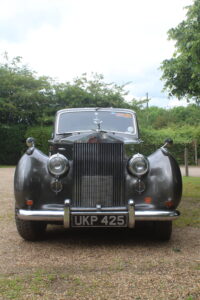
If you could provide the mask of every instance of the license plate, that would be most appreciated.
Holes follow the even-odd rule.
[[[71,218],[71,226],[74,227],[127,227],[127,217],[124,215],[72,215]]]

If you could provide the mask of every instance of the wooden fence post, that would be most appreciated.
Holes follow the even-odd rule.
[[[189,176],[188,165],[188,149],[186,144],[184,151],[184,156],[185,170],[185,176]]]
[[[194,140],[194,148],[195,160],[195,164],[197,167],[198,163],[198,158],[197,145],[197,140]]]

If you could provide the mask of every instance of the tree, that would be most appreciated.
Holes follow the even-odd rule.
[[[127,108],[131,106],[125,101],[125,97],[127,93],[124,89],[126,85],[118,85],[114,83],[108,83],[104,82],[104,78],[102,74],[93,73],[90,79],[85,72],[81,77],[75,78],[72,83],[68,82],[64,84],[59,84],[54,87],[55,89],[57,108],[72,107],[122,107]]]
[[[42,77],[36,77],[35,72],[31,71],[27,66],[23,65],[21,61],[21,57],[15,57],[10,62],[6,54],[5,63],[0,63],[0,123],[5,124],[25,124],[30,125],[38,122],[39,118],[43,117],[43,112],[50,104],[49,100],[53,95],[50,78],[44,76]]]
[[[94,73],[88,78],[87,74],[83,74],[83,75],[74,79],[72,83],[68,82],[64,83],[57,83],[49,77],[44,76],[38,77],[35,72],[31,70],[25,65],[23,65],[21,57],[15,57],[10,61],[6,53],[4,58],[5,62],[0,64],[0,123],[3,124],[48,125],[52,124],[55,112],[60,109],[74,107],[119,107],[128,108],[133,107],[125,101],[125,97],[128,93],[125,89],[125,85],[118,85],[114,83],[105,83],[103,75]]]
[[[200,123],[200,107],[194,104],[190,104],[186,107],[181,107],[183,106],[177,107],[175,107],[169,111],[169,125],[173,124],[177,126],[178,127],[186,125],[198,126]]]
[[[169,120],[169,118],[171,111],[166,109],[154,106],[150,106],[152,107],[142,109],[137,112],[138,117],[140,126],[145,128],[149,128],[160,129],[168,126]]]
[[[103,75],[94,73],[88,78],[87,74],[82,74],[82,76],[75,78],[72,83],[68,82],[64,83],[57,83],[49,77],[44,76],[38,77],[34,71],[30,70],[27,66],[22,64],[22,57],[15,57],[11,60],[9,60],[7,53],[5,53],[4,62],[0,62],[0,123],[5,124],[46,125],[52,124],[53,118],[56,111],[63,108],[72,107],[120,107],[129,108],[130,104],[125,101],[125,97],[128,92],[124,90],[126,85],[118,85],[114,83],[105,83]]]
[[[176,96],[178,99],[185,98],[189,101],[190,100],[195,100],[197,104],[200,104],[200,0],[194,0],[193,5],[187,7],[186,19],[181,22],[176,28],[173,28],[168,31],[168,36],[170,40],[174,40],[176,49],[171,59],[167,59],[163,61],[161,65],[161,69],[163,72],[162,78],[165,82],[164,89],[168,91],[170,96]]]

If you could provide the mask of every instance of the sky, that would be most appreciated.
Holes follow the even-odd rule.
[[[104,75],[105,82],[114,82],[120,85],[130,82],[127,86],[129,93],[128,99],[144,99],[148,91],[151,105],[168,108],[178,105],[185,105],[184,101],[180,102],[176,99],[168,99],[167,93],[162,92],[164,82],[160,80],[162,74],[159,68],[163,60],[171,58],[174,51],[174,42],[168,40],[167,32],[170,28],[175,27],[185,18],[186,9],[184,7],[192,4],[194,0],[62,0],[0,0],[0,54],[7,52],[10,57],[21,56],[26,64],[40,75],[50,76],[61,82],[70,81],[84,73],[90,74],[96,72]]]

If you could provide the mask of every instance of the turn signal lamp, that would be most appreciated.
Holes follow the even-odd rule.
[[[26,205],[28,206],[32,206],[33,204],[33,200],[26,200]]]
[[[144,201],[146,204],[151,204],[152,202],[152,198],[150,197],[146,197],[145,196]]]
[[[174,205],[173,201],[169,200],[170,201],[166,201],[165,204],[166,207],[169,208],[173,207]]]

